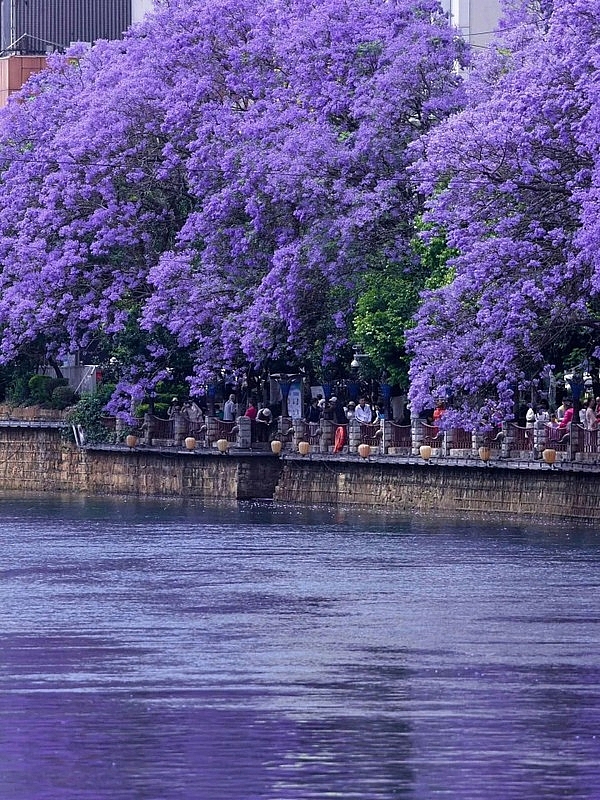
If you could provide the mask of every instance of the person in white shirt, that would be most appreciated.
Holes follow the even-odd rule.
[[[361,397],[358,404],[355,409],[355,413],[354,417],[358,422],[371,424],[372,419],[372,411],[370,405],[366,403],[366,398]]]
[[[225,402],[223,410],[223,421],[234,421],[236,417],[236,410],[235,395],[231,394],[226,402]]]
[[[586,429],[591,430],[598,430],[597,409],[597,404],[595,399],[591,398],[588,402],[585,409],[585,425]]]

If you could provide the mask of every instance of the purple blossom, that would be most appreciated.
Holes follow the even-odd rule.
[[[405,251],[418,201],[408,171],[413,158],[410,143],[461,107],[462,91],[456,63],[466,63],[466,51],[435,0],[288,0],[170,0],[120,42],[100,44],[53,59],[48,71],[33,78],[0,118],[0,162],[3,184],[0,221],[0,359],[10,361],[35,338],[44,337],[49,351],[93,348],[98,340],[115,346],[128,326],[140,324],[149,346],[139,356],[149,374],[165,365],[164,337],[192,355],[191,385],[198,385],[217,368],[262,363],[267,359],[330,361],[346,342],[360,274],[375,252],[391,257]],[[139,383],[132,368],[127,393]]]
[[[600,3],[555,1],[552,13],[512,16],[504,38],[479,64],[468,84],[468,106],[432,131],[418,144],[423,154],[415,174],[421,191],[430,196],[426,218],[435,233],[444,233],[457,254],[452,263],[455,277],[451,283],[425,295],[413,329],[407,337],[414,356],[411,367],[411,400],[416,409],[427,407],[434,397],[445,392],[452,396],[460,420],[467,424],[479,420],[481,406],[489,402],[500,416],[511,418],[517,390],[527,388],[542,372],[559,343],[583,326],[597,327],[598,257],[598,69]]]

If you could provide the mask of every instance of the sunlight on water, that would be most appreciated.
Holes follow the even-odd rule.
[[[512,525],[463,523],[253,504],[223,508],[131,501],[11,497],[1,500],[0,561],[0,799],[9,800],[307,800],[311,798],[511,800],[600,798],[600,547],[594,531]]]

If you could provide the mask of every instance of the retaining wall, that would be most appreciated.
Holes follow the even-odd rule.
[[[600,521],[600,474],[591,472],[574,472],[546,469],[525,469],[479,465],[400,463],[390,464],[378,462],[363,463],[286,460],[275,496],[278,501],[314,504],[355,505],[401,511],[442,513],[451,516],[475,516],[488,515],[531,518],[543,521],[572,519],[583,522]]]
[[[280,461],[271,454],[221,455],[216,452],[161,451],[140,449],[130,450],[122,446],[79,449],[63,441],[60,429],[37,423],[38,427],[28,427],[24,425],[0,426],[0,489],[20,491],[65,491],[94,494],[239,499],[273,497],[280,474]]]
[[[429,463],[381,460],[355,461],[351,458],[325,457],[310,460],[288,454],[282,460],[266,452],[218,454],[215,450],[190,453],[171,448],[167,451],[118,447],[79,449],[63,440],[58,422],[0,423],[0,487],[5,490],[71,492],[94,494],[181,497],[233,500],[274,497],[277,501],[312,505],[359,506],[396,511],[436,512],[454,516],[489,515],[533,518],[539,521],[569,519],[588,523],[600,521],[600,471],[579,469],[519,468],[509,465]]]

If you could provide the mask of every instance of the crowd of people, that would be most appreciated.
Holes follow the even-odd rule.
[[[326,399],[318,394],[308,402],[304,416],[306,422],[317,423],[323,420],[330,420],[338,424],[345,424],[354,417],[358,422],[377,425],[384,416],[383,406],[370,403],[366,397],[361,397],[357,403],[349,401],[344,405],[336,396]],[[272,424],[274,418],[273,411],[267,406],[261,406],[256,398],[251,398],[246,409],[241,408],[234,394],[230,394],[228,398],[222,405],[215,404],[214,416],[225,421],[234,421],[238,416],[243,415],[251,419],[268,425]],[[191,423],[202,423],[209,410],[191,399],[186,399],[182,404],[177,397],[173,397],[167,412],[169,420],[180,414]]]
[[[338,425],[343,425],[353,418],[364,424],[378,424],[384,416],[384,410],[382,406],[372,403],[364,396],[356,403],[350,400],[345,405],[335,395],[326,400],[321,394],[311,398],[307,404],[304,419],[306,423],[318,423],[322,420],[329,420]],[[533,428],[536,422],[544,423],[553,428],[566,429],[574,419],[574,408],[570,398],[564,398],[554,412],[550,410],[547,401],[543,400],[538,404],[528,403],[522,424],[528,429]],[[272,409],[265,405],[260,405],[256,398],[252,398],[245,409],[237,400],[236,395],[232,393],[222,405],[215,404],[214,416],[225,421],[234,421],[240,414],[248,417],[269,430],[275,423],[275,415]],[[192,399],[186,399],[182,404],[177,397],[173,397],[167,415],[170,420],[180,413],[192,426],[202,424],[208,414],[208,410]],[[577,421],[587,430],[598,430],[599,421],[600,397],[588,397],[582,402]],[[429,421],[437,428],[445,410],[444,401],[437,401]]]
[[[367,397],[361,396],[356,404],[352,399],[345,404],[335,396],[324,398],[321,394],[317,394],[306,403],[304,421],[316,430],[323,419],[328,420],[337,426],[336,445],[340,450],[347,440],[346,427],[349,421],[353,419],[362,424],[378,425],[384,417],[384,407],[370,402]],[[280,411],[259,403],[256,397],[251,397],[246,407],[239,403],[235,394],[231,393],[223,404],[214,403],[210,415],[227,422],[232,422],[242,415],[254,421],[256,425],[256,440],[267,442],[277,433],[278,425],[275,412]],[[208,408],[191,399],[186,399],[182,404],[178,397],[173,397],[167,412],[168,418],[172,420],[179,416],[188,422],[191,430],[198,429],[209,415]]]
[[[378,424],[383,417],[383,408],[375,404],[371,405],[366,397],[361,397],[358,403],[350,401],[344,406],[335,395],[328,400],[320,396],[316,396],[311,399],[305,414],[305,421],[309,423],[317,423],[323,420],[329,420],[339,425],[345,424],[353,418],[364,424]]]
[[[534,427],[536,422],[540,422],[557,429],[567,429],[569,424],[573,422],[575,417],[573,403],[570,398],[564,398],[554,413],[550,412],[547,402],[543,401],[538,405],[528,404],[525,416],[525,427],[529,429]],[[597,410],[600,403],[600,397],[588,397],[580,406],[577,422],[587,430],[598,430]]]

